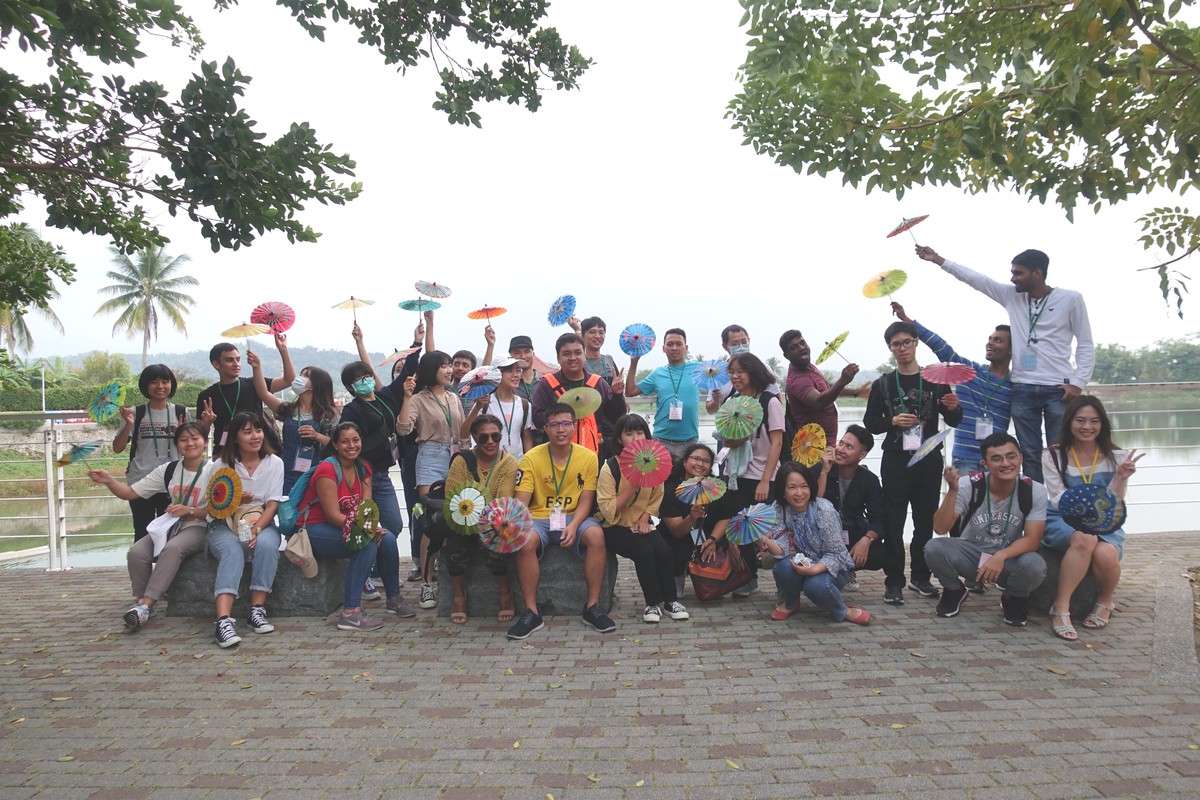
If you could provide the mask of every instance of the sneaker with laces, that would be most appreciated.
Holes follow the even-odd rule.
[[[274,631],[275,627],[269,620],[266,614],[265,607],[260,605],[251,606],[248,619],[248,623],[252,629],[257,634],[266,634]]]
[[[363,631],[372,631],[383,627],[383,622],[377,618],[367,615],[360,607],[350,610],[342,610],[337,623],[338,630]]]
[[[125,627],[132,631],[136,631],[150,618],[150,611],[147,606],[139,602],[135,602],[132,606],[123,616]]]
[[[527,638],[532,634],[544,628],[544,622],[540,614],[536,612],[526,610],[507,631],[507,638],[515,640],[523,640]]]
[[[859,585],[856,570],[851,570],[846,584],[841,590],[843,593],[848,592],[855,592],[859,591]]]
[[[593,605],[584,609],[582,616],[584,623],[592,627],[597,631],[603,633],[611,632],[616,629],[616,625],[613,620],[601,611],[598,605]]]
[[[683,605],[677,601],[671,601],[664,604],[664,611],[672,620],[688,620],[690,617],[689,613]]]
[[[218,644],[221,648],[227,648],[235,646],[241,643],[242,639],[237,635],[234,620],[229,617],[223,617],[216,622],[215,637]]]
[[[437,600],[432,585],[428,583],[424,583],[420,589],[419,602],[418,604],[421,609],[432,609],[437,607]]]
[[[650,623],[660,623],[662,612],[658,605],[645,606],[642,616],[643,622]]]
[[[398,596],[386,598],[385,606],[385,610],[390,613],[402,618],[410,618],[416,616],[416,611],[406,602],[402,596]]]
[[[421,571],[419,567],[415,567],[406,575],[406,582],[417,582],[422,579],[422,575]]]
[[[903,587],[895,586],[886,586],[883,600],[887,604],[899,606],[904,605]]]
[[[1005,624],[1017,627],[1026,627],[1028,622],[1028,616],[1026,598],[1020,597],[1014,597],[1006,593],[1002,593],[1001,602]]]
[[[361,599],[367,601],[379,600],[381,598],[381,594],[373,580],[369,576],[365,582],[362,590]]]
[[[968,589],[960,582],[957,588],[946,588],[941,593],[941,598],[938,603],[936,609],[937,616],[948,618],[958,615],[965,600],[969,594]]]
[[[923,580],[919,581],[914,579],[909,584],[909,588],[917,593],[921,597],[933,599],[939,597],[940,593],[938,589],[931,584],[929,580]]]
[[[758,590],[758,582],[756,577],[750,581],[732,592],[732,596],[739,598],[749,597],[750,595]]]

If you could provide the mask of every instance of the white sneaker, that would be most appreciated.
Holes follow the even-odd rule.
[[[842,592],[855,592],[859,591],[859,584],[856,571],[851,570],[847,584],[843,587]]]
[[[683,605],[677,601],[671,601],[664,605],[665,612],[672,620],[688,620],[690,617],[689,613]]]
[[[642,618],[645,623],[660,623],[662,612],[658,605],[646,606],[643,612]]]
[[[139,602],[135,602],[132,606],[123,616],[123,620],[126,627],[131,631],[136,631],[150,618],[150,611],[147,606]]]
[[[423,583],[419,595],[419,602],[418,604],[421,609],[432,609],[437,607],[437,600],[432,585],[427,583]]]

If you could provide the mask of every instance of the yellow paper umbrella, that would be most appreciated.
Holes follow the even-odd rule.
[[[823,427],[816,423],[809,423],[798,429],[791,446],[791,454],[793,459],[806,467],[811,467],[820,461],[827,444],[826,436]]]
[[[908,276],[903,270],[894,269],[882,272],[870,279],[863,287],[863,293],[867,298],[876,299],[891,295],[903,286]]]
[[[357,322],[356,315],[356,309],[360,307],[367,307],[374,304],[374,301],[357,298],[351,295],[350,298],[332,306],[333,309],[348,310],[352,310],[355,324]]]
[[[845,330],[831,341],[826,343],[826,347],[822,351],[814,362],[817,366],[821,364],[833,355],[838,352],[838,348],[844,343],[848,336],[849,332]]]

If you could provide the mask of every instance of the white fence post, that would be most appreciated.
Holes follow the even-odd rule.
[[[44,431],[44,457],[46,480],[47,517],[49,560],[48,572],[60,571],[58,544],[57,513],[54,492],[56,467],[55,463],[57,456],[59,432],[55,427],[49,426]]]

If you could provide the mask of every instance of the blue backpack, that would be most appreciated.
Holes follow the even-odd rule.
[[[286,500],[280,503],[277,508],[277,518],[278,528],[282,535],[289,536],[296,532],[299,518],[318,501],[315,497],[311,502],[301,507],[302,502],[313,474],[318,466],[322,463],[327,462],[332,464],[336,472],[338,483],[342,481],[343,473],[340,465],[336,458],[331,456],[312,466],[299,477],[291,489]],[[366,471],[358,466],[359,479],[363,478]]]

